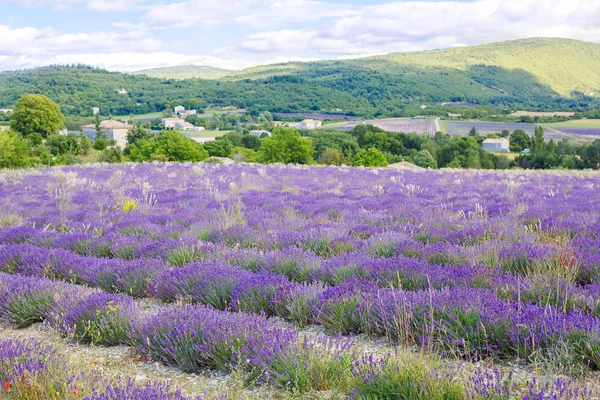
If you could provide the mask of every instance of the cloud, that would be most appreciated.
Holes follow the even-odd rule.
[[[408,51],[484,43],[535,36],[547,36],[566,37],[600,42],[600,4],[596,1],[570,0],[479,0],[472,2],[442,1],[407,1],[360,7],[356,12],[335,19],[333,23],[320,29],[274,30],[246,36],[237,47],[242,51],[269,53],[285,52],[290,48],[296,51],[308,52],[328,57]]]
[[[127,11],[133,8],[141,0],[0,0],[0,2],[8,2],[19,3],[28,6],[40,6],[49,4],[55,9],[64,9],[73,7],[77,5],[84,5],[87,9],[95,11],[111,12],[118,11]]]
[[[231,23],[244,24],[255,28],[308,21],[314,21],[325,18],[334,18],[355,15],[357,7],[346,5],[336,5],[324,1],[302,0],[232,0],[228,1],[216,0],[190,0],[167,4],[161,4],[150,6],[144,17],[148,24],[157,28],[176,27],[182,27],[196,25],[217,25]]]

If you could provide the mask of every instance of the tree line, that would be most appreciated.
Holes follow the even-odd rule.
[[[200,144],[175,130],[153,130],[146,124],[134,124],[127,134],[127,146],[121,149],[108,139],[97,116],[95,122],[96,135],[93,142],[87,137],[72,133],[58,134],[64,127],[64,117],[56,103],[42,95],[25,95],[18,101],[11,118],[9,131],[0,133],[0,168],[17,168],[101,161],[113,163],[127,161],[141,162],[160,161],[221,162],[219,158],[230,158],[239,162],[313,164],[384,167],[391,163],[406,161],[425,168],[447,168],[504,169],[515,167],[530,169],[565,168],[569,169],[600,168],[600,139],[588,144],[578,144],[565,140],[557,142],[545,140],[543,129],[539,127],[531,138],[523,130],[503,131],[496,135],[481,136],[473,128],[468,136],[450,136],[440,132],[432,136],[419,134],[387,132],[371,125],[358,125],[348,132],[334,132],[322,130],[298,130],[286,127],[275,127],[271,114],[258,114],[253,120],[255,125],[245,124],[211,142]],[[529,153],[520,155],[511,161],[507,156],[484,151],[481,144],[488,137],[510,137],[512,151],[518,152],[529,148]],[[270,129],[271,134],[259,138],[248,134],[248,128]]]

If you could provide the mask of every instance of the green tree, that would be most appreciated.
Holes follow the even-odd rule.
[[[103,162],[114,163],[119,163],[123,161],[123,155],[121,151],[118,147],[114,147],[109,149],[105,149],[102,153],[99,158],[99,161]]]
[[[11,128],[18,133],[25,137],[33,133],[39,133],[45,138],[52,134],[56,134],[60,130],[64,128],[64,118],[59,106],[47,97],[43,95],[34,94],[36,95],[23,95],[17,102],[11,117]]]
[[[95,120],[95,132],[94,149],[101,151],[105,150],[109,143],[105,129],[102,127],[100,117],[99,115],[96,115]]]
[[[229,157],[231,154],[231,143],[227,140],[214,140],[216,141],[207,142],[203,144],[204,149],[208,152],[209,156],[214,157]]]
[[[413,158],[413,160],[415,164],[424,168],[437,168],[437,162],[436,160],[431,153],[427,150],[420,150]]]
[[[543,152],[545,147],[544,134],[543,128],[540,126],[536,126],[535,130],[535,134],[531,140],[531,149],[532,153],[538,153]]]
[[[508,138],[510,135],[510,131],[507,129],[503,129],[500,134],[499,136],[503,138]]]
[[[11,131],[0,131],[0,168],[20,168],[28,165],[28,158],[30,153],[27,141],[25,140],[17,134]]]
[[[158,137],[157,142],[156,154],[160,154],[170,161],[191,161],[195,162],[202,161],[209,157],[208,153],[201,145],[186,137],[181,132],[175,131],[165,131]]]
[[[155,136],[150,129],[145,128],[142,124],[134,124],[131,129],[127,130],[127,143],[130,145],[136,144],[137,141],[143,139],[149,139]]]
[[[92,143],[90,139],[86,136],[82,135],[80,139],[80,153],[84,155],[88,154],[92,147]]]
[[[530,148],[531,140],[529,136],[521,129],[516,129],[513,133],[510,138],[510,151],[519,152],[527,148]]]
[[[265,163],[273,163],[280,162],[284,163],[309,164],[313,162],[314,149],[311,140],[306,138],[301,137],[299,132],[295,129],[282,127],[274,130],[270,138],[262,139],[259,154],[260,160]]]
[[[340,150],[330,148],[326,148],[321,154],[318,159],[318,163],[326,165],[335,165],[339,166],[345,163],[344,157]]]
[[[377,167],[388,167],[388,162],[384,154],[377,149],[372,147],[373,148],[364,149],[356,154],[352,161],[352,166]]]
[[[241,140],[241,143],[243,147],[250,149],[257,150],[260,148],[261,140],[258,138],[254,136],[250,135],[244,135]]]
[[[477,136],[478,134],[478,133],[475,127],[472,127],[468,134],[470,136]]]

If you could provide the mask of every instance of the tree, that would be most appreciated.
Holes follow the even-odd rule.
[[[436,160],[431,153],[427,150],[420,150],[413,158],[413,160],[415,164],[424,168],[437,168],[437,162]]]
[[[531,149],[532,153],[536,153],[543,152],[544,150],[545,145],[544,138],[544,132],[542,127],[540,126],[536,126],[535,131],[534,137],[531,140]]]
[[[225,139],[226,140],[217,140],[209,142],[204,143],[203,148],[208,152],[209,156],[214,157],[229,157],[231,154],[231,145],[229,141]]]
[[[352,161],[352,166],[377,167],[387,167],[388,163],[386,158],[383,153],[376,149],[372,147],[373,148],[364,149],[356,154]]]
[[[208,153],[201,145],[186,137],[181,132],[175,131],[165,131],[158,137],[157,142],[156,154],[160,154],[165,156],[168,161],[191,161],[195,162],[202,161],[209,157]]]
[[[122,162],[123,158],[123,156],[121,151],[118,147],[114,147],[110,149],[105,149],[102,153],[99,158],[99,161],[103,162],[114,163],[118,163]]]
[[[330,165],[335,165],[339,166],[345,163],[344,157],[342,153],[338,149],[326,148],[321,154],[318,160],[319,164]]]
[[[260,148],[261,140],[258,138],[254,136],[250,135],[244,135],[241,140],[241,143],[243,147],[250,149],[257,150]]]
[[[259,156],[261,161],[267,163],[273,163],[280,162],[284,163],[309,164],[313,162],[314,149],[311,140],[306,138],[301,137],[299,132],[295,129],[282,127],[274,130],[270,138],[262,139],[259,151]]]
[[[52,134],[54,134],[64,128],[64,118],[59,106],[45,95],[24,95],[16,103],[11,119],[11,128],[24,137],[34,133],[39,133],[45,138]]]
[[[500,134],[499,136],[503,138],[508,138],[510,135],[510,131],[507,129],[503,129]]]
[[[144,127],[140,124],[134,124],[131,129],[127,130],[127,143],[130,145],[136,144],[137,140],[148,139],[155,137],[151,130]]]
[[[510,138],[510,151],[519,152],[527,148],[530,148],[531,140],[529,136],[521,129],[516,129],[513,133]]]
[[[94,149],[101,151],[106,149],[108,145],[108,139],[106,133],[104,129],[101,125],[101,121],[99,115],[96,115],[95,120],[95,132]]]
[[[86,136],[82,135],[80,139],[80,153],[84,155],[87,155],[92,147],[92,143],[90,139]]]
[[[477,136],[478,134],[478,133],[475,127],[472,127],[468,134],[470,136]]]
[[[19,168],[27,166],[29,154],[29,148],[26,140],[25,140],[17,134],[11,131],[0,131],[0,168]]]

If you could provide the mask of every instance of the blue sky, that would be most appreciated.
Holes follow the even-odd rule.
[[[206,65],[223,68],[236,69],[262,64],[295,60],[341,59],[388,53],[460,46],[537,36],[564,37],[600,42],[600,0],[463,0],[443,1],[329,0],[0,0],[0,70],[26,68],[50,64],[83,63],[121,71],[186,64]]]

